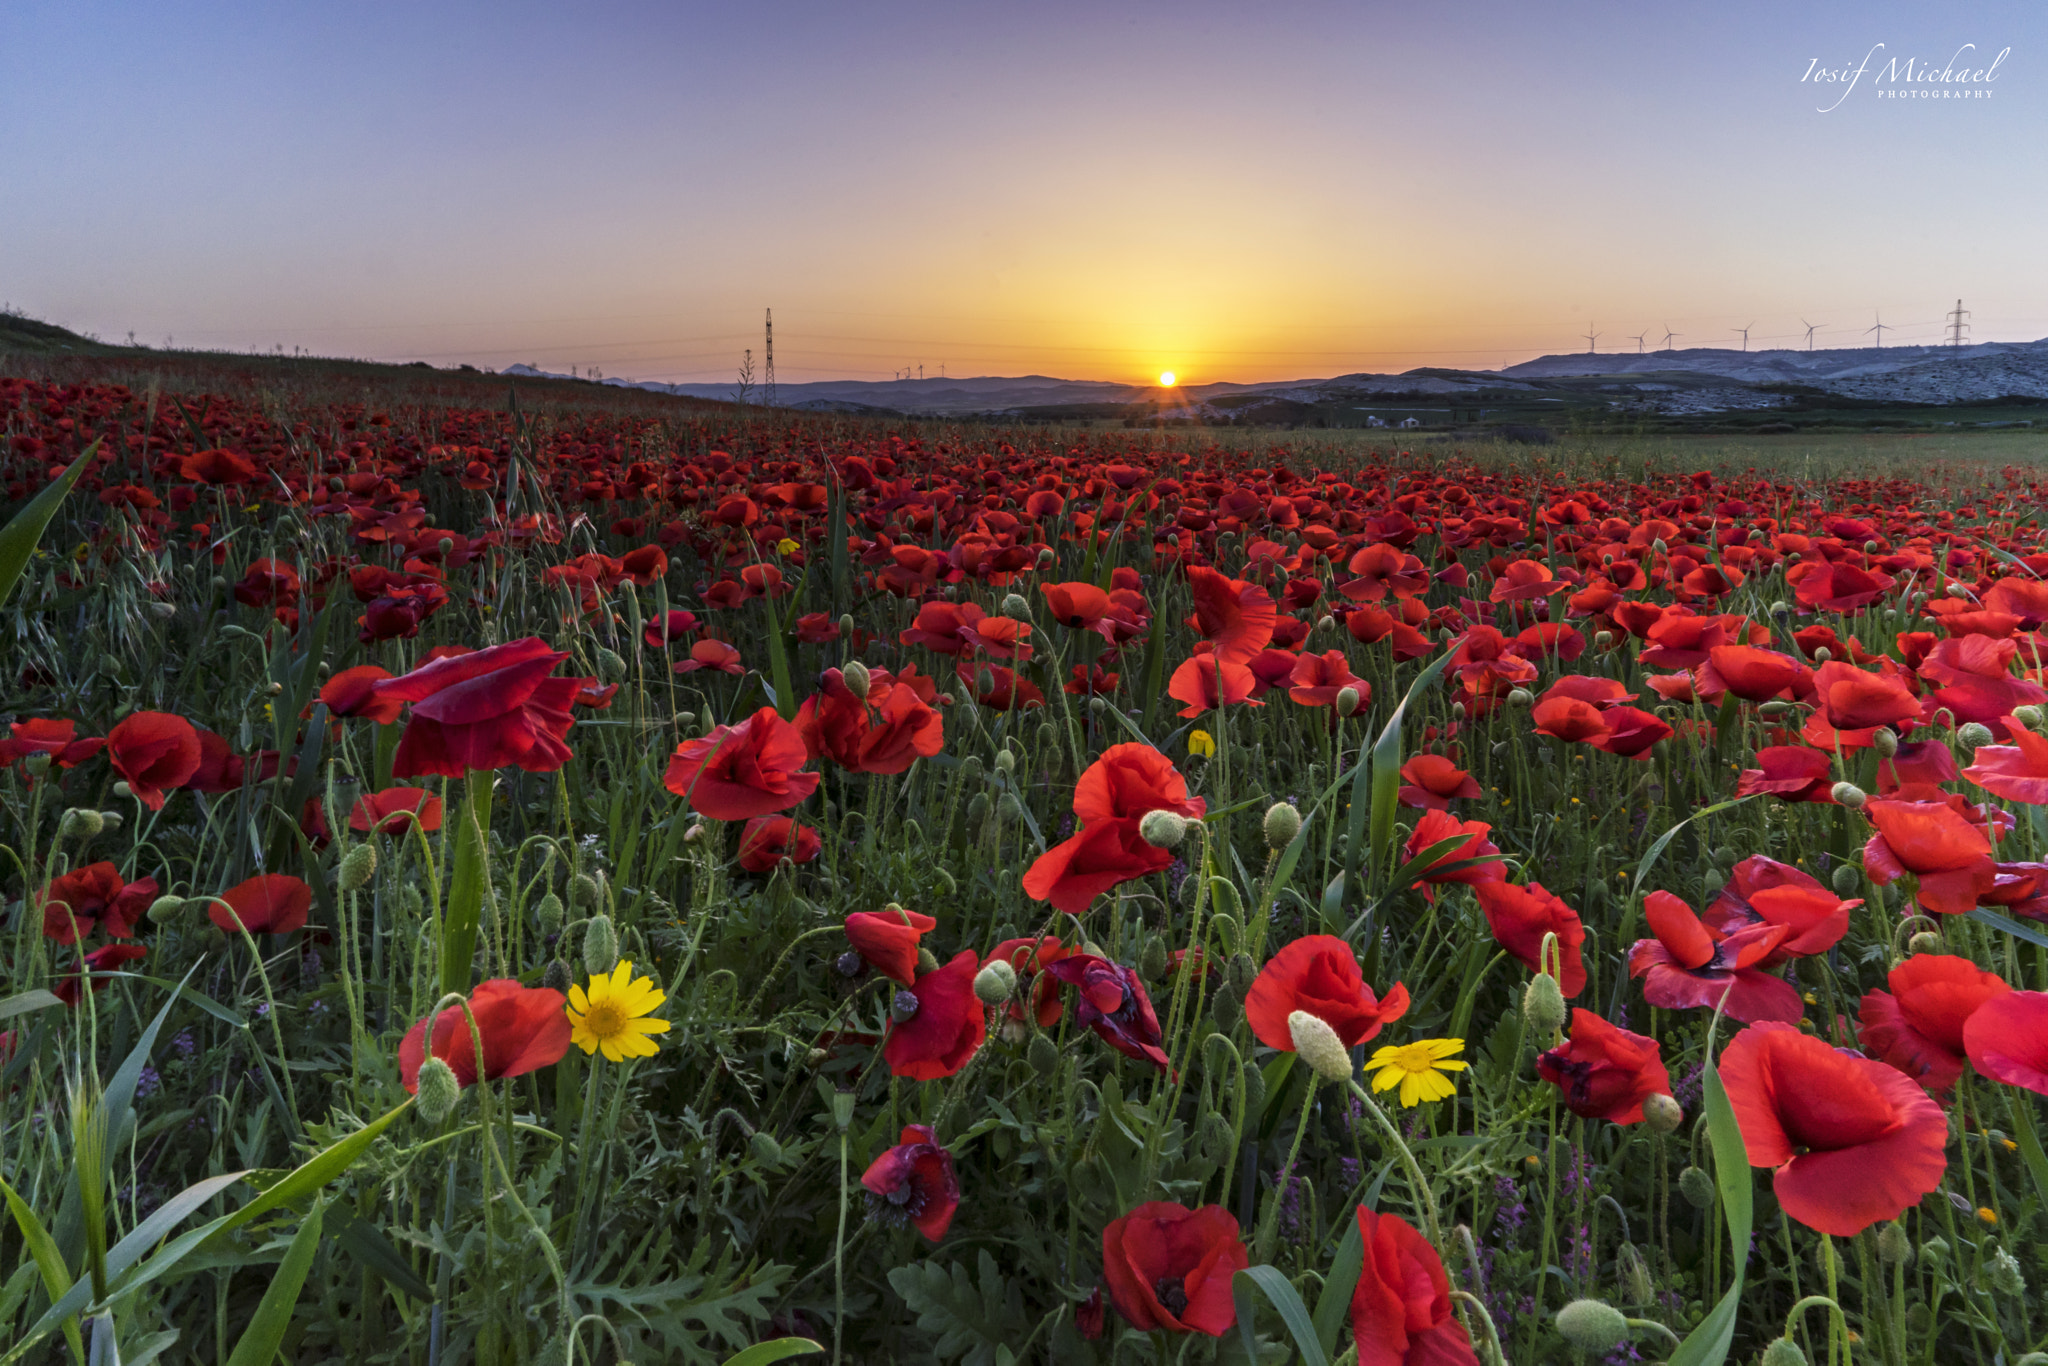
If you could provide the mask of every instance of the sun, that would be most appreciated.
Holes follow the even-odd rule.
[[[1159,377],[1159,385],[1162,387],[1173,387],[1176,382],[1176,376],[1174,372],[1170,371],[1163,371]]]

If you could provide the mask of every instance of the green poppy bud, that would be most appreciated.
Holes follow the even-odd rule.
[[[1218,945],[1227,954],[1234,954],[1238,949],[1241,935],[1241,931],[1235,918],[1228,913],[1219,912],[1210,917],[1210,924]]]
[[[610,973],[619,960],[618,935],[610,917],[601,913],[590,918],[584,929],[582,945],[584,966],[588,974],[593,977]]]
[[[762,1164],[772,1168],[780,1165],[783,1159],[783,1152],[781,1147],[772,1136],[763,1130],[758,1130],[750,1137],[749,1146],[755,1159]]]
[[[998,812],[1006,819],[1016,820],[1022,818],[1023,808],[1015,793],[1004,793],[997,805]]]
[[[986,823],[992,811],[992,800],[987,792],[978,792],[970,799],[966,811],[968,822],[976,826]]]
[[[1861,880],[1861,871],[1856,864],[1845,862],[1835,868],[1830,877],[1832,887],[1837,896],[1848,898],[1859,888]]]
[[[1896,756],[1900,743],[1897,733],[1888,728],[1880,727],[1873,733],[1873,747],[1881,759],[1891,759]]]
[[[1229,984],[1241,994],[1247,992],[1258,975],[1258,968],[1248,954],[1241,952],[1232,956],[1227,965],[1227,975]]]
[[[858,660],[850,660],[841,668],[842,680],[848,690],[858,699],[865,700],[869,695],[872,683],[871,675],[867,666]]]
[[[1594,643],[1596,650],[1605,651],[1611,648],[1614,642],[1614,634],[1610,631],[1603,630],[1596,632]]]
[[[460,1099],[461,1087],[451,1067],[438,1057],[429,1057],[422,1064],[417,1075],[417,1096],[416,1107],[423,1121],[436,1128],[447,1119]]]
[[[1995,738],[1990,729],[1981,723],[1973,721],[1963,725],[1957,732],[1957,742],[1966,749],[1973,750],[1983,745],[1992,743]]]
[[[1150,846],[1163,849],[1170,849],[1181,843],[1186,834],[1186,820],[1176,813],[1162,808],[1147,812],[1140,820],[1139,831],[1140,837]]]
[[[1946,1240],[1937,1235],[1923,1241],[1918,1248],[1917,1261],[1921,1269],[1931,1269],[1940,1267],[1945,1260],[1950,1249]]]
[[[1016,765],[1016,757],[1013,752],[1006,748],[997,753],[994,762],[995,769],[1000,773],[1007,775],[1014,772]]]
[[[1944,950],[1945,942],[1940,934],[1934,931],[1923,930],[1915,933],[1909,938],[1908,947],[1910,953],[1937,953]]]
[[[62,814],[58,829],[58,839],[74,838],[90,839],[102,833],[105,823],[98,811],[86,808],[69,808]]]
[[[1015,970],[1009,962],[998,958],[982,968],[973,980],[976,997],[986,1005],[995,1006],[1007,1002],[1015,992],[1017,981]]]
[[[1031,609],[1028,599],[1019,594],[1011,593],[1002,598],[999,610],[1004,617],[1021,622],[1030,621]]]
[[[537,921],[544,936],[553,936],[559,932],[564,922],[564,907],[560,898],[551,889],[536,903],[535,912]]]
[[[1645,1099],[1643,1106],[1645,1120],[1651,1130],[1660,1134],[1673,1132],[1684,1120],[1684,1110],[1673,1097],[1663,1094],[1654,1094]]]
[[[342,891],[355,891],[367,885],[375,875],[377,864],[377,857],[374,845],[366,842],[355,846],[342,860],[337,871],[337,884]]]
[[[1621,1312],[1603,1301],[1579,1298],[1567,1304],[1557,1312],[1556,1321],[1560,1334],[1581,1351],[1593,1356],[1602,1356],[1614,1350],[1628,1337],[1627,1319]]]
[[[1328,1022],[1310,1012],[1298,1010],[1290,1013],[1288,1020],[1290,1034],[1297,1055],[1323,1080],[1335,1084],[1347,1081],[1351,1075],[1350,1057],[1340,1038]]]
[[[1624,1242],[1618,1247],[1616,1260],[1617,1276],[1624,1302],[1632,1306],[1649,1305],[1655,1298],[1655,1286],[1648,1269],[1636,1247],[1631,1243]]]
[[[2036,705],[2023,705],[2014,709],[2012,715],[2024,725],[2030,729],[2037,729],[2041,726],[2044,715],[2042,708]]]
[[[1696,1209],[1707,1210],[1713,1206],[1715,1199],[1715,1188],[1713,1180],[1705,1170],[1689,1165],[1681,1171],[1679,1182],[1680,1191],[1685,1200]]]
[[[1061,1059],[1058,1047],[1049,1034],[1039,1032],[1034,1034],[1027,1050],[1027,1060],[1034,1071],[1042,1077],[1050,1078],[1059,1070]]]
[[[149,909],[148,916],[152,923],[161,925],[171,923],[183,910],[185,902],[183,898],[171,894],[155,898]]]
[[[917,971],[919,975],[937,971],[940,965],[933,951],[927,947],[920,947],[917,962]]]
[[[596,878],[588,874],[578,873],[571,878],[569,886],[571,904],[581,909],[601,905],[600,884]]]
[[[1263,825],[1265,838],[1270,849],[1279,850],[1286,848],[1301,830],[1302,816],[1298,808],[1288,803],[1282,802],[1271,805],[1265,814]]]
[[[1710,867],[1702,876],[1702,883],[1705,890],[1710,896],[1717,893],[1726,885],[1727,879],[1726,874],[1718,868]]]
[[[932,869],[940,894],[951,897],[957,894],[957,883],[951,872],[941,867]]]
[[[1139,955],[1138,968],[1140,974],[1146,981],[1157,983],[1166,979],[1170,966],[1169,954],[1163,939],[1155,935],[1148,938]]]
[[[1241,1007],[1238,995],[1226,984],[1217,988],[1211,999],[1210,1007],[1212,1016],[1219,1030],[1227,1034],[1234,1029],[1241,1018]]]
[[[1361,704],[1361,695],[1355,687],[1346,686],[1339,690],[1333,702],[1338,716],[1347,718],[1357,712]]]
[[[1816,664],[1831,662],[1833,658],[1832,651],[1828,648],[1823,646],[1815,649],[1812,656]]]
[[[1835,783],[1830,794],[1838,804],[1851,808],[1860,809],[1866,804],[1868,797],[1864,790],[1854,784],[1844,781]]]
[[[1911,1257],[1913,1249],[1909,1238],[1901,1224],[1894,1220],[1885,1224],[1878,1233],[1876,1241],[1877,1251],[1881,1260],[1888,1264],[1905,1262]]]
[[[599,675],[607,682],[617,682],[623,680],[628,672],[624,659],[611,649],[602,646],[597,651],[596,658]]]
[[[1220,1164],[1228,1159],[1234,1136],[1232,1126],[1218,1111],[1210,1110],[1203,1117],[1197,1129],[1197,1148],[1212,1161]]]
[[[39,751],[28,755],[22,761],[22,767],[31,778],[40,778],[46,775],[52,766],[51,756],[47,753]]]
[[[1534,694],[1527,689],[1518,687],[1510,690],[1507,700],[1509,705],[1521,709],[1526,709],[1532,707],[1535,701]]]
[[[1326,632],[1334,629],[1336,624],[1334,616],[1326,614],[1318,619],[1316,626],[1317,630]]]
[[[1760,1366],[1809,1366],[1809,1359],[1799,1344],[1790,1337],[1780,1337],[1771,1342],[1760,1359]]]
[[[541,985],[545,988],[566,994],[572,982],[571,972],[568,964],[559,958],[549,960],[542,974]]]
[[[1561,990],[1555,978],[1547,973],[1538,973],[1525,990],[1522,1003],[1523,1018],[1526,1028],[1540,1040],[1547,1040],[1563,1027],[1569,1016]]]

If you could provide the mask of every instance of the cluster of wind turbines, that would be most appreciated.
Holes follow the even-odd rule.
[[[1883,331],[1897,329],[1882,323],[1880,313],[1873,327],[1864,330],[1863,335],[1877,334],[1876,345],[1881,348]],[[1801,322],[1806,329],[1806,349],[1812,352],[1814,333],[1830,324],[1811,324],[1802,318]],[[1659,352],[1670,352],[1672,341],[1682,335],[1671,331],[1667,326]],[[1750,330],[1757,324],[1753,323],[1732,330],[1740,334],[1742,341],[1740,349],[1746,353]],[[1589,353],[1595,352],[1598,336],[1604,335],[1592,330],[1580,335],[1589,341]],[[1645,340],[1649,334],[1623,334],[1638,341],[1638,354],[1645,354]]]

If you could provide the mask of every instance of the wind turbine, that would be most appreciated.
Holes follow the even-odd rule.
[[[1589,342],[1589,354],[1593,353],[1596,349],[1595,343],[1599,334],[1591,330],[1586,334],[1582,334]]]
[[[1826,326],[1826,324],[1817,325],[1808,323],[1802,318],[1802,324],[1806,326],[1807,330],[1807,339],[1809,353],[1813,348],[1813,334],[1817,331],[1819,327]]]
[[[1647,335],[1647,332],[1643,334],[1633,334],[1633,339],[1637,340],[1639,345],[1639,355],[1644,354],[1644,340]]]
[[[1677,334],[1670,331],[1667,323],[1667,328],[1663,340],[1663,345],[1662,349],[1668,352],[1671,348],[1670,343],[1676,338],[1683,334]]]
[[[1752,324],[1736,329],[1741,333],[1743,341],[1742,350],[1746,352],[1747,343],[1749,331],[1755,324],[1753,320]]]
[[[1864,331],[1865,336],[1874,331],[1877,335],[1876,346],[1881,350],[1882,342],[1882,333],[1888,327],[1881,322],[1881,312],[1875,312],[1874,316],[1878,319],[1873,327]]]

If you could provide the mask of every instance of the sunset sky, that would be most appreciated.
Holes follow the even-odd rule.
[[[1824,324],[1816,344],[1856,345],[1881,311],[1887,343],[1934,340],[1959,295],[1980,341],[2048,337],[2048,9],[2036,4],[1150,4],[205,4],[8,0],[0,30],[0,298],[33,315],[117,340],[502,366],[518,361],[650,380],[728,380],[774,307],[778,379],[885,379],[902,369],[1143,381],[1170,367],[1188,384],[1445,366],[1488,369],[1551,351],[1598,349],[1708,345],[1805,345],[1803,320]],[[1850,93],[1800,80],[1811,64],[1854,67],[1879,42],[1878,57],[1983,66],[2010,47],[1987,99],[1882,99],[1872,70]]]

